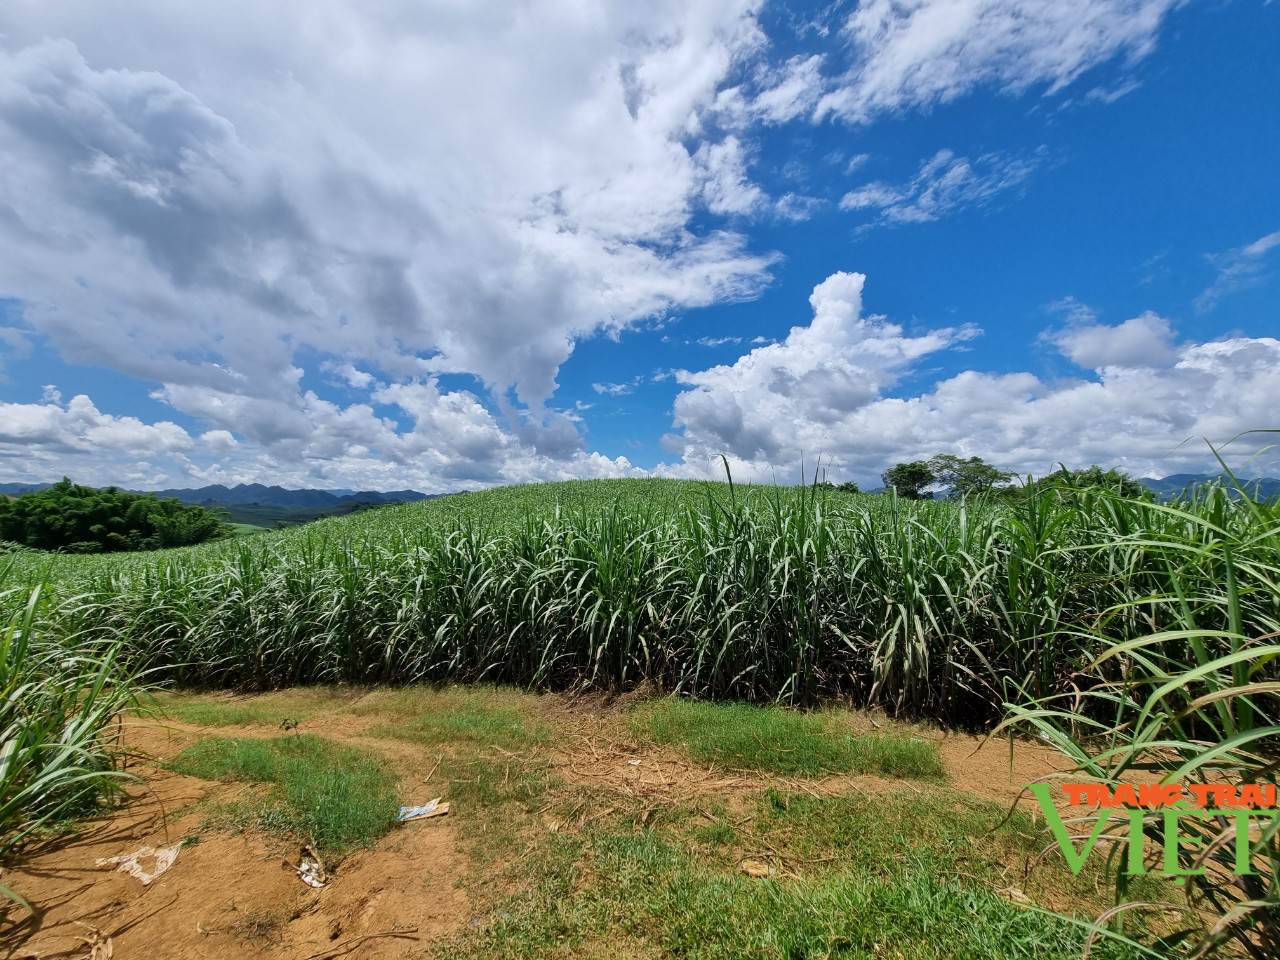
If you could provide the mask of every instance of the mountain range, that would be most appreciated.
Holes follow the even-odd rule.
[[[134,492],[153,492],[161,498],[174,498],[181,502],[228,509],[234,522],[264,525],[272,525],[280,521],[297,523],[323,516],[338,515],[369,507],[394,503],[415,502],[441,495],[408,490],[383,492],[342,489],[291,489],[254,483],[233,486],[213,485],[197,488],[181,488]],[[1138,482],[1161,497],[1177,496],[1193,486],[1224,480],[1224,476],[1211,474],[1175,474],[1162,478],[1143,478]],[[1243,484],[1263,500],[1280,497],[1280,478],[1266,477],[1241,480]],[[51,484],[0,483],[0,494],[17,496],[47,488]]]
[[[1229,479],[1222,475],[1196,474],[1174,474],[1161,479],[1143,478],[1139,480],[1141,484],[1158,495],[1165,498],[1180,495],[1192,487],[1214,482],[1221,481],[1232,487]],[[1263,478],[1239,478],[1241,485],[1252,493],[1258,499],[1269,500],[1280,497],[1280,479],[1269,477]]]
[[[172,498],[185,503],[226,510],[232,522],[254,526],[274,526],[280,523],[301,523],[327,516],[337,516],[374,506],[423,500],[439,495],[425,494],[410,490],[384,492],[370,491],[307,489],[294,490],[254,483],[233,486],[213,485],[203,487],[130,492],[154,493],[161,498]],[[0,483],[0,494],[18,496],[48,488],[51,484]]]

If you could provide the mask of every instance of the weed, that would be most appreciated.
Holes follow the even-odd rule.
[[[392,722],[375,725],[368,732],[370,736],[403,739],[430,746],[472,749],[483,753],[495,749],[510,752],[528,749],[544,741],[550,735],[545,724],[530,716],[521,695],[513,691],[481,687],[469,688],[454,687],[437,689],[419,687],[406,689],[362,704],[352,711],[360,715],[391,715],[397,718]]]
[[[396,779],[382,764],[365,753],[306,733],[263,740],[207,739],[183,750],[169,764],[176,772],[205,779],[269,784],[272,788],[263,802],[237,808],[232,814],[242,826],[252,826],[273,832],[289,832],[308,838],[330,855],[340,855],[355,846],[368,844],[394,826],[397,810]]]
[[[830,732],[820,717],[781,708],[717,704],[668,698],[633,708],[629,716],[633,730],[660,743],[682,746],[694,759],[728,768],[752,769],[787,775],[815,775],[852,772],[925,779],[942,777],[944,772],[937,744],[927,739],[895,734],[842,735]]]

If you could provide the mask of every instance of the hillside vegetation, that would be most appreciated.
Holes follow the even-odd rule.
[[[192,545],[224,537],[229,532],[220,516],[210,510],[149,494],[130,493],[113,487],[101,489],[74,484],[66,478],[50,487],[13,498],[0,498],[0,540],[31,549],[80,553],[130,552]]]
[[[1047,486],[1013,498],[923,502],[813,487],[784,489],[654,480],[617,480],[511,488],[386,508],[288,530],[151,554],[59,555],[19,552],[0,558],[11,624],[5,645],[12,730],[27,731],[28,689],[63,689],[62,664],[91,678],[92,690],[57,701],[47,733],[21,742],[7,773],[0,833],[12,837],[116,781],[103,725],[116,711],[104,694],[133,686],[111,675],[217,687],[280,687],[311,683],[502,682],[537,688],[629,689],[641,683],[698,697],[809,704],[828,696],[959,727],[989,728],[1001,719],[1058,747],[1085,778],[1112,785],[1155,774],[1171,782],[1276,783],[1280,670],[1280,508],[1223,486],[1197,488],[1189,499],[1165,503],[1108,490]],[[1176,912],[1191,954],[1231,943],[1253,958],[1276,956],[1280,896],[1276,823],[1249,840],[1254,874],[1236,875],[1234,825],[1209,820],[1188,826],[1198,844],[1177,851],[1178,866],[1194,875]],[[757,737],[732,737],[735,715],[676,711],[661,735],[730,764],[763,754]],[[1128,875],[1111,870],[1121,912],[1166,907],[1138,902]],[[1164,814],[1153,810],[1140,825],[1150,843],[1163,842]],[[1089,835],[1104,809],[1077,817],[1077,829]],[[63,723],[88,706],[96,711],[86,723]],[[840,763],[884,761],[850,753]],[[48,655],[26,656],[27,637]],[[46,754],[69,759],[46,772]],[[80,731],[64,744],[57,730]]]
[[[806,703],[828,694],[969,728],[999,720],[1005,704],[1064,691],[1103,647],[1177,625],[1257,638],[1280,625],[1280,544],[1274,507],[1203,489],[1194,501],[1163,505],[1094,491],[1048,490],[1014,503],[908,501],[812,488],[761,488],[661,480],[610,480],[508,488],[399,506],[289,530],[148,556],[8,558],[3,579],[14,588],[52,581],[51,626],[86,637],[125,636],[138,661],[182,683],[268,687],[317,682],[491,681],[543,687],[583,684],[622,689],[651,678],[663,688],[710,697]],[[1234,583],[1231,605],[1204,598]]]

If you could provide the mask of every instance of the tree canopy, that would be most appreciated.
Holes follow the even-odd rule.
[[[924,489],[935,482],[935,476],[928,462],[922,461],[913,461],[894,465],[882,474],[882,480],[887,488],[894,490],[903,499],[926,499]]]
[[[1030,485],[1031,490],[1041,490],[1050,488],[1073,489],[1101,489],[1127,497],[1136,498],[1145,498],[1151,496],[1150,492],[1138,481],[1129,475],[1115,468],[1105,470],[1099,466],[1095,465],[1086,469],[1078,470],[1063,469],[1033,481]]]
[[[913,461],[896,464],[882,474],[883,483],[905,499],[923,499],[929,497],[925,490],[932,486],[946,487],[952,495],[965,496],[986,493],[1004,484],[1014,477],[1013,473],[999,469],[976,456],[966,459],[950,454],[938,454],[926,461]]]
[[[128,493],[113,487],[101,489],[78,485],[65,478],[48,489],[0,502],[0,539],[38,549],[85,553],[132,551],[192,545],[225,536],[229,529],[220,516],[200,506],[184,504],[174,499],[159,499],[153,494]]]
[[[955,495],[964,496],[987,492],[1015,477],[1012,472],[1002,470],[975,456],[965,459],[949,454],[938,454],[927,462],[936,483],[948,487]]]

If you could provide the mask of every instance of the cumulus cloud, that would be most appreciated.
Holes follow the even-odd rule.
[[[0,403],[0,469],[9,479],[42,482],[67,474],[77,479],[91,476],[104,483],[126,484],[141,483],[143,478],[162,482],[170,476],[184,474],[196,442],[185,429],[171,422],[145,423],[135,417],[117,416],[100,411],[88,396],[76,395],[64,404],[58,389],[46,385],[41,403]],[[156,470],[151,461],[163,461],[171,468]]]
[[[836,273],[814,289],[811,324],[793,328],[785,343],[754,349],[735,363],[677,375],[688,387],[674,402],[676,432],[667,436],[666,446],[683,457],[662,473],[715,476],[717,454],[732,455],[735,475],[763,481],[797,479],[802,458],[826,457],[837,474],[878,486],[878,474],[891,463],[947,452],[981,456],[1005,468],[1043,475],[1061,461],[1071,466],[1117,465],[1138,475],[1165,475],[1187,469],[1213,469],[1205,447],[1180,443],[1201,436],[1220,443],[1263,424],[1257,419],[1280,388],[1280,339],[1246,338],[1176,345],[1168,321],[1148,313],[1112,328],[1094,323],[1051,335],[1066,355],[1097,372],[1093,376],[1046,382],[1031,372],[996,374],[967,369],[918,394],[895,396],[893,387],[925,357],[957,348],[974,331],[947,329],[912,337],[885,319],[861,315],[862,275]],[[1254,451],[1237,444],[1241,458]]]
[[[852,66],[832,83],[815,108],[816,116],[834,115],[851,122],[866,122],[878,114],[953,100],[979,87],[993,87],[1013,94],[1043,84],[1050,94],[1062,89],[1090,68],[1122,55],[1134,62],[1152,51],[1162,19],[1181,0],[1078,0],[1069,4],[1054,0],[864,0],[846,17],[841,34],[849,49]]]
[[[556,409],[557,374],[580,340],[690,308],[754,297],[768,281],[774,254],[751,248],[740,227],[744,217],[808,218],[822,201],[795,192],[772,198],[753,177],[754,126],[838,117],[851,122],[951,99],[980,86],[1057,89],[1104,59],[1145,55],[1172,0],[1094,0],[1068,5],[1041,0],[867,0],[848,15],[834,49],[775,62],[757,19],[762,0],[541,5],[536,12],[501,1],[450,4],[230,0],[206,5],[143,0],[124,6],[69,0],[0,7],[0,297],[20,301],[21,324],[0,331],[9,354],[50,343],[67,362],[108,368],[155,385],[152,397],[201,423],[194,429],[103,413],[85,396],[6,406],[0,456],[9,477],[43,480],[67,466],[82,480],[140,485],[271,479],[292,485],[447,490],[461,485],[633,473],[630,462],[586,451],[574,412]],[[887,395],[918,359],[973,335],[965,328],[908,336],[893,322],[861,315],[861,277],[839,273],[815,290],[813,322],[727,366],[681,374],[676,449],[726,442],[745,457],[812,447]],[[970,159],[941,151],[908,184],[869,184],[844,199],[882,222],[914,222],[986,202],[1023,182],[1036,161],[991,154]],[[311,390],[316,376],[343,390],[340,404]],[[473,390],[444,388],[455,373],[470,376]]]
[[[840,209],[848,211],[871,211],[879,224],[896,224],[929,222],[961,209],[984,205],[998,195],[1021,185],[1031,175],[1040,158],[1024,159],[997,154],[986,154],[975,159],[959,156],[949,149],[943,149],[922,164],[916,175],[907,183],[900,185],[872,182],[845,194],[840,202]]]
[[[307,393],[295,413],[298,422],[319,425],[268,443],[246,441],[228,429],[211,429],[196,438],[172,422],[149,423],[100,411],[90,398],[79,394],[63,405],[56,389],[48,388],[42,403],[0,403],[0,471],[7,480],[43,482],[65,473],[80,482],[149,488],[263,481],[296,487],[395,489],[410,487],[431,493],[509,483],[640,474],[625,457],[611,458],[582,450],[579,436],[563,416],[528,422],[513,432],[502,426],[475,396],[465,391],[442,391],[434,381],[374,385],[368,402],[341,407]],[[397,407],[412,422],[408,430],[398,430],[395,421],[374,415],[372,404]],[[229,423],[246,414],[248,405],[235,406],[231,397],[219,414]]]
[[[448,14],[409,3],[373,9],[353,3],[175,5],[154,0],[111,12],[94,3],[7,6],[0,14],[0,136],[5,141],[6,171],[0,190],[0,294],[25,302],[24,321],[72,362],[97,364],[164,385],[161,395],[184,412],[203,417],[220,407],[316,409],[301,390],[300,349],[342,357],[337,374],[360,388],[376,373],[412,381],[440,373],[468,373],[496,394],[508,393],[539,422],[575,340],[670,310],[751,296],[766,282],[770,255],[748,251],[744,237],[729,230],[691,226],[698,213],[743,214],[761,199],[746,174],[742,144],[704,136],[700,121],[731,68],[761,45],[754,0],[546,8],[533,16],[502,3],[469,4]],[[283,425],[253,414],[237,428],[268,445],[305,428],[287,413]]]
[[[810,302],[815,314],[809,326],[793,327],[785,342],[757,347],[731,365],[720,365],[704,371],[676,371],[677,381],[693,388],[678,395],[674,408],[676,425],[686,428],[683,443],[713,444],[745,460],[785,461],[801,448],[813,450],[835,425],[878,396],[916,359],[974,335],[970,329],[944,329],[916,337],[906,336],[901,327],[879,318],[862,316],[861,297],[865,276],[855,273],[836,273],[815,287]]]
[[[1195,305],[1197,310],[1203,313],[1213,309],[1222,298],[1234,292],[1261,284],[1266,278],[1272,251],[1280,248],[1280,230],[1269,234],[1247,245],[1218,254],[1210,254],[1208,259],[1218,272],[1215,281],[1196,298]]]
[[[1115,326],[1090,323],[1073,327],[1050,335],[1048,339],[1059,347],[1063,355],[1082,367],[1097,369],[1108,367],[1165,367],[1172,363],[1177,355],[1172,343],[1173,333],[1170,322],[1150,311]]]

